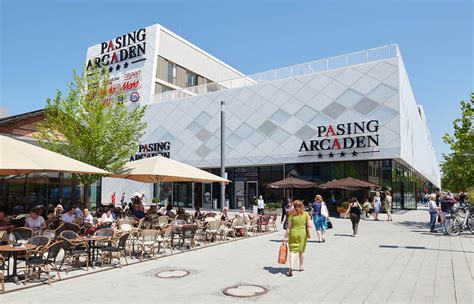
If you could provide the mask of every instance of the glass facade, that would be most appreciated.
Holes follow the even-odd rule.
[[[252,208],[252,204],[258,196],[262,195],[265,201],[275,203],[280,202],[285,198],[300,199],[310,203],[317,193],[322,194],[326,201],[341,202],[353,196],[357,197],[362,201],[366,199],[372,200],[375,192],[367,190],[354,191],[342,190],[305,189],[286,190],[269,188],[268,184],[291,176],[318,183],[344,178],[349,176],[381,185],[383,189],[391,191],[394,199],[394,207],[401,209],[416,209],[416,202],[420,202],[420,194],[424,191],[435,191],[428,181],[394,160],[369,160],[364,161],[336,162],[302,163],[271,166],[263,166],[226,168],[227,176],[233,182],[226,186],[226,198],[231,209],[237,209],[241,207]],[[192,207],[196,205],[206,209],[220,208],[220,183],[173,183],[173,206]],[[220,169],[206,169],[212,173],[220,176]]]
[[[84,202],[84,186],[80,184],[77,178],[74,174],[64,173],[36,173],[13,176],[5,176],[0,179],[0,208],[14,214],[25,213],[33,206],[41,205],[46,207],[60,203],[65,207],[73,206],[80,202]],[[101,182],[99,181],[88,187],[88,191],[90,207],[94,208],[100,203],[101,191]]]
[[[389,160],[378,160],[339,162],[302,163],[268,166],[261,166],[226,168],[228,179],[232,181],[226,188],[226,199],[231,209],[236,209],[244,206],[250,209],[257,196],[262,195],[265,201],[275,203],[281,202],[285,198],[300,199],[311,203],[316,193],[322,194],[327,202],[342,202],[353,196],[358,197],[361,201],[372,198],[374,193],[368,190],[357,191],[310,189],[298,189],[288,190],[268,188],[269,184],[291,176],[318,183],[343,178],[348,176],[372,182],[383,186],[383,190],[388,190],[392,192],[394,209],[415,209],[424,192],[432,192],[436,190],[429,182],[410,168],[397,161]],[[10,213],[19,213],[26,212],[32,205],[55,205],[60,202],[66,207],[71,206],[84,201],[84,189],[74,174],[52,173],[42,173],[1,178],[0,183],[0,208],[5,209]],[[171,202],[174,207],[192,208],[198,206],[207,209],[220,209],[220,183],[204,183],[180,182],[155,184],[153,197],[158,197],[163,204]],[[89,186],[88,192],[91,208],[95,208],[100,203],[101,191],[101,181]],[[205,169],[215,175],[220,175],[220,168]]]

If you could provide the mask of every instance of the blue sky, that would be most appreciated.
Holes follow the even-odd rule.
[[[42,1],[0,0],[1,6],[1,51],[0,104],[11,115],[43,108],[48,97],[54,97],[57,89],[65,90],[71,79],[72,69],[80,70],[85,60],[87,47],[141,27],[157,23],[161,24],[244,73],[249,74],[393,43],[399,44],[417,101],[425,107],[438,160],[449,150],[440,138],[444,133],[452,131],[452,120],[460,115],[459,100],[468,100],[470,91],[474,89],[473,74],[473,1],[447,0],[413,1],[297,1],[178,1],[99,1],[56,0]]]

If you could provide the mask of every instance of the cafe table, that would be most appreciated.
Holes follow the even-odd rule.
[[[17,273],[17,262],[18,254],[22,253],[26,253],[26,252],[35,248],[36,248],[36,245],[30,244],[23,244],[20,246],[14,246],[10,244],[8,245],[0,245],[0,253],[6,253],[7,255],[7,259],[9,262],[10,257],[13,257],[13,269],[11,275],[7,273],[7,279],[8,281],[12,281],[18,284],[19,278],[19,277]]]

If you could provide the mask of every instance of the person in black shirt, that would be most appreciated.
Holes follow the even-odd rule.
[[[345,215],[345,218],[347,218],[347,215],[350,214],[350,219],[352,223],[353,235],[351,236],[355,237],[358,231],[358,227],[360,219],[361,211],[361,207],[357,199],[356,198],[352,198],[350,199],[349,200],[349,206],[347,211]]]

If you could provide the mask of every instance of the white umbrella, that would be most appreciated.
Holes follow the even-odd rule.
[[[43,148],[14,139],[6,136],[0,135],[0,175],[13,175],[37,172],[65,172],[89,174],[110,174],[109,172],[68,157]]]
[[[169,182],[229,182],[228,180],[192,166],[170,159],[160,156],[156,156],[135,161],[129,162],[121,172],[109,177],[122,178],[148,183]]]

